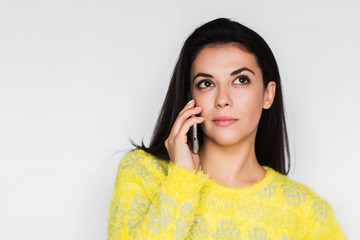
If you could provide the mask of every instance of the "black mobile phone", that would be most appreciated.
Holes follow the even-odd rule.
[[[198,139],[197,128],[197,124],[194,124],[190,129],[188,133],[187,134],[188,140],[188,144],[191,151],[195,154],[199,153],[198,152]],[[192,98],[191,95],[188,91],[188,95],[187,97],[189,102]]]

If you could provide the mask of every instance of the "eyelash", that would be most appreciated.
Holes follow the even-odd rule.
[[[243,83],[237,85],[244,85],[249,83],[250,81],[249,77],[247,75],[243,74],[238,76],[237,76],[234,81],[238,79],[245,79],[246,81],[247,82]],[[211,84],[211,81],[206,79],[202,80],[197,84],[197,87],[201,89],[202,88],[208,88],[206,87],[200,87],[201,84],[206,82],[210,82]]]

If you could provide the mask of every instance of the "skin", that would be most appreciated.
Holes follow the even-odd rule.
[[[276,86],[275,82],[269,82],[265,89],[263,82],[261,70],[258,65],[255,56],[243,50],[235,44],[206,47],[199,52],[191,66],[190,79],[191,92],[194,100],[188,103],[180,113],[165,144],[170,156],[171,161],[191,171],[196,171],[200,168],[217,182],[230,187],[242,187],[250,185],[264,178],[266,172],[257,161],[255,153],[255,137],[262,110],[270,108],[274,100]],[[194,123],[200,124],[204,134],[204,142],[198,154],[193,154],[188,147],[186,134]],[[214,119],[219,116],[229,116],[236,120],[230,125],[225,127],[216,125]]]

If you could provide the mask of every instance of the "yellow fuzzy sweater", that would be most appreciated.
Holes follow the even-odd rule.
[[[133,150],[120,163],[110,207],[108,230],[108,240],[141,239],[159,239],[164,240],[179,239],[190,239],[273,240],[317,239],[338,240],[346,238],[334,215],[331,205],[314,193],[307,187],[290,179],[268,167],[263,167],[266,171],[265,177],[253,185],[241,188],[226,187],[214,181],[200,170],[196,173],[187,170],[174,164],[158,159],[142,150]]]

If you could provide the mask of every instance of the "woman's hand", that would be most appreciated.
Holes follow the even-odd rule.
[[[199,114],[202,110],[201,107],[195,107],[195,100],[190,100],[181,111],[178,116],[173,126],[169,136],[165,142],[165,146],[167,150],[170,157],[171,162],[172,162],[191,171],[197,171],[199,167],[200,161],[198,154],[194,154],[190,149],[187,143],[187,133],[192,125],[202,123],[205,119],[201,117],[196,117],[195,114]]]

